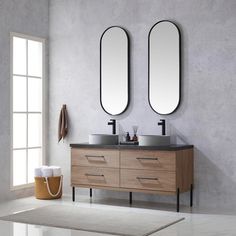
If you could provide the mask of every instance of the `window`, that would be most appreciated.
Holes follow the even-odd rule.
[[[44,77],[43,73],[44,61],[44,40],[28,36],[16,34],[11,34],[12,50],[12,70],[11,68],[12,90],[12,187],[24,187],[24,186],[34,182],[34,168],[43,164],[43,139],[44,133],[43,126],[44,116],[43,112],[44,108],[43,103],[43,92]]]

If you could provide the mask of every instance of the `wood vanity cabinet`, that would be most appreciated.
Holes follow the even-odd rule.
[[[73,200],[75,200],[75,187],[90,188],[90,196],[92,196],[92,188],[102,189],[106,189],[130,192],[130,203],[132,203],[132,192],[139,192],[169,195],[176,195],[177,199],[177,211],[179,211],[179,194],[185,192],[190,191],[190,204],[192,207],[193,175],[193,148],[192,146],[173,148],[175,150],[144,150],[140,147],[136,149],[134,148],[129,149],[128,148],[101,148],[87,145],[75,147],[71,146],[71,185],[73,189]]]

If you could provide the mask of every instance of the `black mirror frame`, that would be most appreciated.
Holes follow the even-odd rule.
[[[127,109],[130,103],[130,41],[128,33],[125,29],[119,26],[110,26],[103,32],[100,38],[100,57],[99,55],[100,61],[100,104],[103,110],[108,114],[112,116],[117,116],[123,114]],[[125,33],[127,38],[127,95],[128,93],[127,99],[128,97],[126,106],[123,111],[119,113],[114,115],[105,110],[105,109],[102,103],[102,67],[102,59],[101,61],[102,55],[102,41],[104,34],[110,29],[115,27],[122,29]]]
[[[148,36],[148,102],[152,110],[156,113],[160,115],[168,115],[172,114],[179,108],[181,101],[181,70],[182,66],[181,59],[181,33],[179,28],[176,23],[173,22],[169,20],[162,20],[153,25],[149,31]],[[150,100],[150,35],[154,27],[160,23],[162,22],[169,22],[173,24],[177,28],[179,37],[179,99],[177,105],[173,111],[167,114],[163,114],[156,111],[152,106]]]

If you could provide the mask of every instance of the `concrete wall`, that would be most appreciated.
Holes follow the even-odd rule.
[[[42,0],[38,1],[32,0],[22,0],[18,1],[14,0],[0,0],[0,131],[0,171],[0,200],[11,199],[17,196],[23,196],[32,193],[32,188],[24,191],[10,191],[10,139],[10,113],[11,115],[10,106],[10,41],[10,32],[15,32],[46,38],[48,38],[48,0]]]
[[[51,0],[50,5],[50,59],[49,136],[49,151],[50,163],[62,166],[65,176],[65,190],[69,192],[70,166],[70,143],[84,142],[88,140],[88,134],[97,132],[104,133],[110,133],[112,128],[107,126],[107,122],[111,117],[102,110],[99,100],[99,42],[102,32],[108,27],[114,25],[122,26],[128,31],[130,38],[131,66],[131,101],[128,110],[123,114],[117,117],[122,131],[132,131],[132,125],[139,125],[138,134],[159,134],[161,129],[157,127],[157,122],[161,117],[153,112],[148,103],[147,93],[148,89],[147,65],[148,47],[148,33],[153,24],[164,19],[172,20],[178,24],[182,34],[182,99],[180,107],[174,114],[162,117],[166,119],[169,131],[175,140],[195,145],[195,204],[200,208],[205,206],[220,209],[236,210],[236,137],[235,133],[236,127],[235,119],[236,115],[236,77],[236,1],[232,0],[225,1],[221,0],[189,0],[87,0]],[[70,120],[70,128],[68,137],[64,143],[57,144],[57,127],[59,111],[62,104],[67,104]],[[162,197],[135,193],[134,198],[150,201],[174,201],[175,197]],[[97,190],[95,196],[108,196],[122,198],[127,198],[127,193],[109,192]],[[188,194],[181,197],[182,204],[188,204]],[[6,113],[9,106],[4,105]],[[89,194],[87,190],[79,193]]]

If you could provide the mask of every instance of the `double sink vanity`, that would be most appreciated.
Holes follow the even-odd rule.
[[[91,135],[89,139],[90,143],[71,144],[71,184],[73,192],[73,201],[75,201],[75,187],[86,188],[90,188],[90,197],[92,197],[92,189],[105,189],[129,192],[130,204],[132,203],[132,192],[140,192],[152,194],[176,195],[176,210],[179,211],[179,197],[180,193],[190,191],[190,206],[192,206],[193,184],[193,145],[174,145],[168,144],[168,136],[151,135],[139,136],[139,140],[145,145],[124,145],[118,145],[118,135],[96,135]],[[154,145],[155,141],[157,145]]]
[[[165,122],[163,119],[157,124],[162,126],[162,135],[139,135],[138,140],[140,145],[129,145],[133,143],[125,143],[119,144],[119,138],[116,134],[116,124],[114,118],[107,125],[112,125],[113,135],[94,134],[89,136],[89,143],[85,144],[71,144],[71,184],[73,192],[73,202],[75,199],[75,187],[90,188],[90,197],[92,197],[92,188],[124,191],[129,192],[130,202],[132,204],[132,192],[139,192],[155,194],[176,195],[176,207],[179,212],[179,194],[185,192],[190,191],[190,206],[192,206],[193,186],[193,145],[170,145],[170,136],[166,136],[165,129]],[[167,20],[163,20],[158,22],[150,29],[148,37],[148,100],[151,108],[160,115],[169,115],[176,111],[180,103],[180,82],[181,68],[180,64],[181,58],[180,49],[181,43],[180,38],[180,30],[176,24]],[[121,27],[115,26],[111,26],[104,31],[100,39],[100,100],[101,106],[105,112],[112,116],[116,116],[125,112],[129,104],[129,87],[130,43],[129,36],[126,30]],[[127,142],[130,136],[127,135]],[[137,139],[136,133],[134,134]]]

